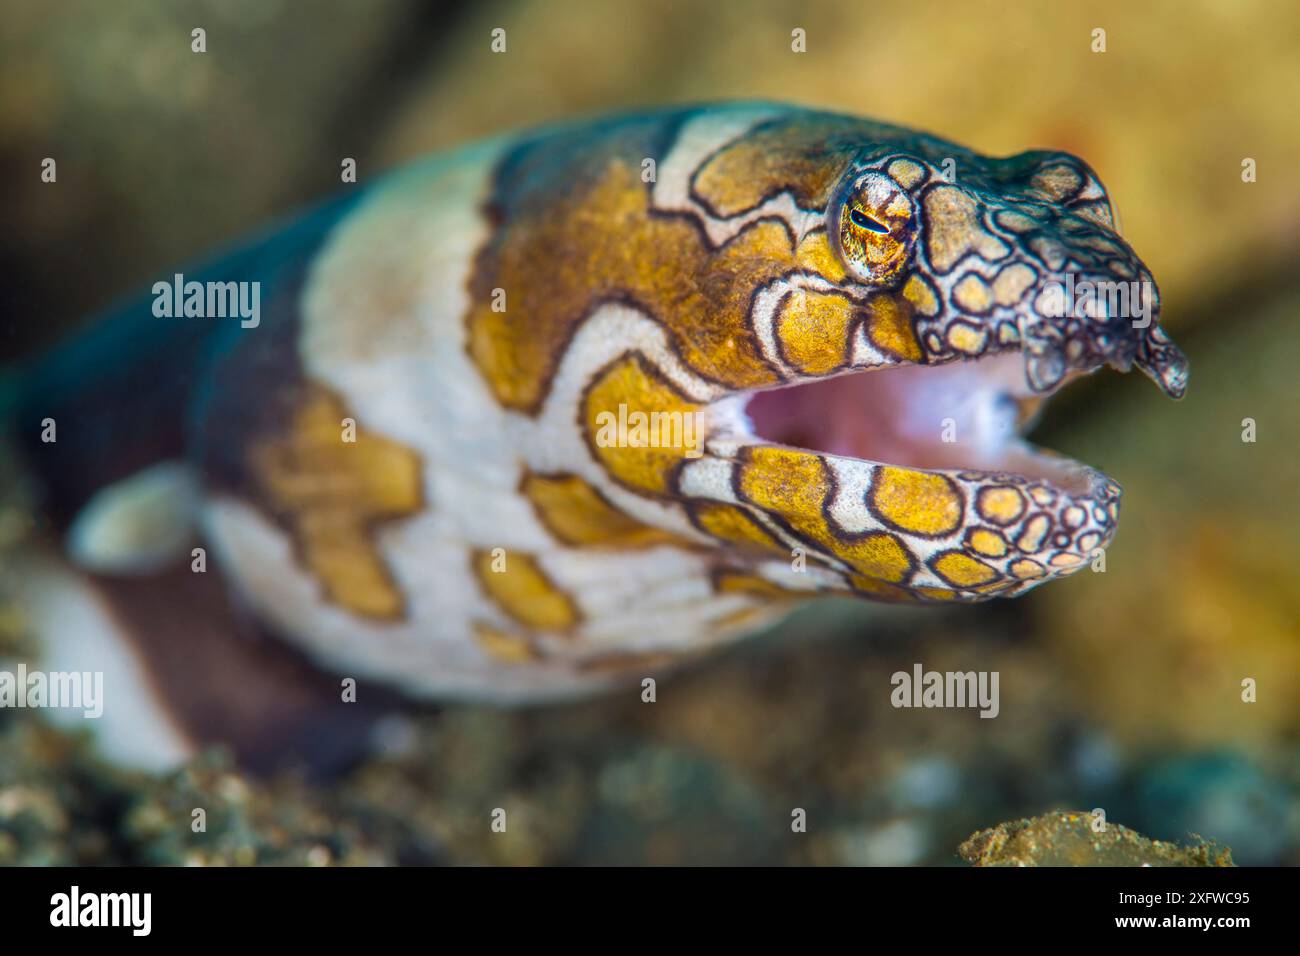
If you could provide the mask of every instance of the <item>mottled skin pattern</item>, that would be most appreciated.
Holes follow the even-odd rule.
[[[845,117],[780,113],[706,153],[687,173],[684,192],[641,182],[642,157],[669,158],[680,115],[637,120],[520,145],[498,169],[491,208],[497,231],[475,264],[474,299],[486,304],[491,288],[510,288],[527,322],[481,307],[470,314],[471,353],[504,404],[535,411],[572,330],[606,301],[623,301],[664,327],[680,368],[674,376],[640,356],[622,356],[598,374],[578,415],[592,435],[597,414],[622,404],[656,410],[696,410],[723,396],[855,369],[911,362],[936,364],[1024,348],[1034,389],[1049,391],[1071,370],[1137,361],[1177,379],[1182,365],[1156,325],[1136,336],[1127,319],[1048,321],[1033,311],[1036,292],[1067,269],[1081,275],[1151,279],[1114,230],[1110,202],[1087,166],[1064,153],[1031,153],[998,162],[924,135]],[[679,503],[699,530],[748,551],[747,572],[760,574],[752,555],[769,553],[786,565],[792,548],[803,548],[829,572],[816,586],[900,599],[966,599],[1009,593],[1077,569],[1114,533],[1120,489],[1094,472],[1084,493],[1071,496],[1011,474],[914,472],[736,441],[720,426],[712,433],[704,460],[692,463],[674,450],[590,447],[611,478],[636,492]],[[938,166],[955,157],[961,185],[948,184]],[[839,501],[845,484],[866,492]],[[852,222],[854,210],[869,216],[865,228]]]
[[[256,329],[226,334],[193,378],[183,453],[203,488],[198,524],[239,600],[273,631],[331,670],[374,677],[421,696],[530,700],[601,687],[628,675],[643,676],[748,630],[792,601],[828,591],[901,602],[976,601],[1013,594],[1088,566],[1115,533],[1120,489],[1101,473],[1021,447],[995,467],[912,467],[781,445],[755,436],[743,409],[754,393],[876,369],[961,364],[991,370],[994,356],[1017,355],[1021,416],[1073,374],[1138,365],[1175,397],[1185,388],[1186,362],[1157,326],[1099,312],[1056,319],[1043,307],[1047,286],[1066,277],[1151,282],[1148,271],[1116,231],[1111,203],[1091,169],[1067,153],[1034,152],[997,160],[912,130],[772,104],[737,104],[598,120],[490,143],[392,175],[328,218]],[[604,440],[602,426],[619,414],[696,415],[703,443]],[[869,406],[850,411],[867,420],[895,413]]]

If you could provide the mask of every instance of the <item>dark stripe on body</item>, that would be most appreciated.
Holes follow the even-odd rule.
[[[177,271],[189,282],[261,282],[260,326],[244,329],[238,317],[158,317],[153,314],[154,295],[149,290],[99,315],[89,329],[18,370],[19,379],[8,425],[29,470],[36,476],[41,507],[57,529],[62,531],[94,492],[158,462],[185,457],[193,447],[195,421],[208,386],[210,369],[219,357],[244,342],[281,346],[272,331],[276,317],[296,312],[296,304],[283,301],[289,289],[295,290],[329,231],[355,204],[360,192],[331,201],[228,255],[191,269],[169,270],[158,279],[170,283]],[[56,422],[57,442],[42,443],[42,420],[49,418]]]

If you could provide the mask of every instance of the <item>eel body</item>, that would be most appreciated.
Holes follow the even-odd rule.
[[[212,739],[255,752],[308,710],[317,686],[336,698],[340,677],[418,698],[528,702],[560,698],[663,672],[813,596],[840,592],[879,601],[944,604],[1010,596],[1087,567],[1115,533],[1121,489],[1104,474],[1031,447],[1019,437],[1043,399],[1071,378],[1104,366],[1141,368],[1175,398],[1185,389],[1186,361],[1158,326],[1159,301],[1149,272],[1118,232],[1108,194],[1085,162],[1059,151],[991,158],[914,130],[776,104],[737,103],[608,118],[503,138],[407,167],[353,191],[199,269],[173,271],[73,340],[18,370],[9,426],[54,547],[31,558],[22,591],[52,660],[122,672],[104,720],[125,758],[157,763]]]

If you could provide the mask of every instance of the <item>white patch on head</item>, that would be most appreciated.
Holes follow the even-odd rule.
[[[704,111],[683,123],[670,150],[658,165],[653,193],[653,205],[659,209],[689,212],[702,212],[690,193],[691,179],[702,163],[721,148],[740,139],[760,123],[778,116],[784,111],[780,107],[754,104],[745,108],[731,108],[724,111]]]
[[[786,112],[780,107],[756,104],[746,108],[721,111],[705,111],[684,123],[673,146],[659,165],[652,195],[652,206],[657,209],[689,213],[696,217],[712,245],[719,246],[738,235],[748,224],[758,219],[776,217],[785,221],[796,237],[801,237],[819,224],[823,218],[821,213],[809,213],[800,209],[788,192],[779,193],[752,210],[727,219],[720,219],[710,214],[690,193],[691,178],[701,164],[713,153],[743,136],[760,123]]]
[[[480,212],[489,194],[492,164],[502,147],[487,145],[397,173],[339,225],[316,260],[302,298],[301,354],[306,374],[340,392],[365,425],[432,458],[478,465],[473,474],[480,481],[508,480],[513,451],[495,430],[502,424],[501,407],[465,354],[465,317],[469,310],[468,281],[475,255],[490,232]]]

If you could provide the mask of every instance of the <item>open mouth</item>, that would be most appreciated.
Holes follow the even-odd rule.
[[[744,407],[756,439],[827,454],[917,470],[958,470],[1013,474],[1035,482],[1045,482],[1070,495],[1086,495],[1100,474],[1067,458],[1039,450],[1022,438],[1047,398],[1069,380],[1068,376],[1047,393],[1034,392],[1026,381],[1023,357],[1017,352],[1006,352],[981,358],[938,365],[908,365],[858,371],[823,380],[756,392]]]
[[[881,573],[868,559],[855,565],[851,544],[882,534],[910,554],[906,571],[884,580],[905,585],[920,600],[980,600],[1019,593],[1096,563],[1117,528],[1121,490],[1110,478],[1084,464],[1033,446],[1022,437],[1048,395],[1088,369],[1073,370],[1045,389],[1031,387],[1022,352],[1008,351],[985,357],[944,363],[864,369],[821,380],[736,396],[720,417],[721,431],[746,450],[746,459],[788,469],[790,474],[771,476],[755,496],[741,481],[740,492],[774,517],[821,534],[821,539],[851,543],[835,553],[862,577]],[[795,460],[758,452],[756,446],[783,446],[799,455],[822,455],[830,485],[810,492],[801,487],[819,472],[800,469]],[[805,507],[823,493],[811,520]],[[777,489],[764,498],[764,486]]]
[[[936,330],[917,328],[925,359],[898,364],[863,363],[832,377],[730,395],[711,404],[708,448],[718,457],[739,462],[727,494],[750,509],[771,534],[810,543],[831,570],[848,575],[850,587],[886,599],[978,601],[1017,594],[1088,567],[1104,571],[1104,552],[1117,530],[1122,490],[1112,479],[1085,464],[1031,444],[1023,437],[1046,400],[1069,381],[1105,366],[1143,371],[1174,399],[1186,388],[1187,359],[1153,321],[1143,327],[1107,312],[1099,317],[1052,320],[1027,316],[1003,347],[974,358],[959,358]],[[697,488],[709,488],[707,476],[700,476]]]

